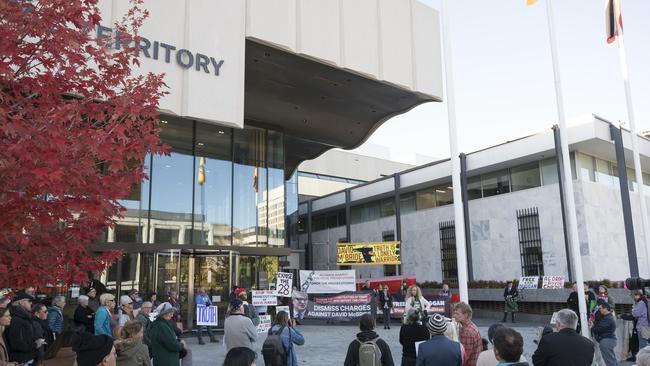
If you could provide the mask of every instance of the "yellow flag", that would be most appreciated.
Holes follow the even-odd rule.
[[[204,157],[200,157],[199,167],[198,182],[201,186],[202,185],[205,183],[205,175],[204,171],[205,159]]]
[[[538,1],[536,0],[527,0],[527,5],[529,6],[534,4]]]

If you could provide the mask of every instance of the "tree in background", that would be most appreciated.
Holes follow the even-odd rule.
[[[98,241],[106,227],[113,225],[124,209],[118,202],[144,179],[143,162],[146,152],[163,153],[167,150],[159,140],[158,102],[163,95],[163,75],[132,76],[131,68],[139,65],[135,45],[139,43],[138,30],[148,14],[142,7],[142,0],[132,0],[130,10],[113,28],[117,37],[96,40],[94,31],[101,21],[97,0],[0,0],[0,287],[20,288],[29,285],[84,283],[87,279],[86,272],[100,270],[118,258],[120,253],[114,251],[95,256],[91,246]],[[120,40],[121,48],[110,47]]]

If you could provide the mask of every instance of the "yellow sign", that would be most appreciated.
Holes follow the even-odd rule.
[[[374,265],[397,264],[401,264],[400,253],[400,242],[370,242],[366,243],[337,243],[337,265]]]

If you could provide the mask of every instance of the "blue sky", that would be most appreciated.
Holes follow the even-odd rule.
[[[557,119],[553,75],[546,19],[546,4],[541,0],[534,6],[525,6],[526,0],[481,1],[477,0],[449,0],[449,8],[456,93],[457,124],[461,151],[468,152],[551,128]],[[615,122],[628,120],[617,46],[606,44],[604,0],[553,0],[566,114],[568,119],[593,113]],[[391,158],[409,163],[415,153],[441,158],[449,156],[446,103],[426,103],[404,115],[389,120],[357,151],[370,152],[372,144],[387,146],[391,148]],[[633,100],[638,131],[650,130],[650,0],[622,0],[622,12]],[[441,0],[420,0],[439,10]]]

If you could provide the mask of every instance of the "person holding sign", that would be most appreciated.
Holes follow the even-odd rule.
[[[204,287],[200,287],[195,297],[195,302],[196,306],[212,306],[210,299],[206,292]],[[202,326],[198,325],[197,328],[198,341],[200,345],[204,345],[205,343],[202,338],[202,331],[204,327],[206,328],[211,343],[218,341],[214,337],[212,330],[210,326]]]
[[[422,323],[426,322],[428,315],[427,311],[430,306],[430,304],[422,295],[421,289],[418,286],[414,285],[408,289],[408,295],[405,300],[405,307],[404,314],[408,314],[411,309],[416,309],[421,315],[421,319]]]
[[[502,322],[507,322],[507,315],[509,311],[511,313],[512,323],[515,323],[515,312],[518,312],[518,292],[517,287],[514,286],[512,281],[508,281],[504,290],[504,301],[505,299],[504,316]]]

